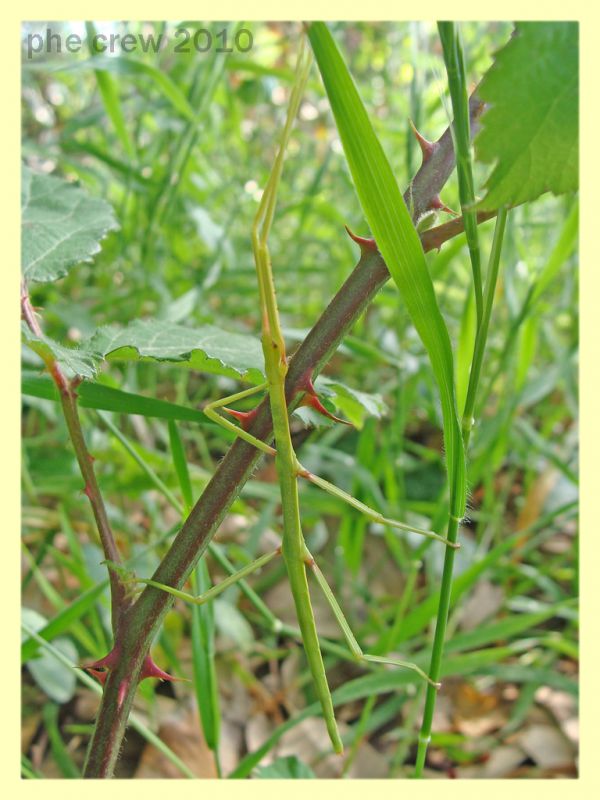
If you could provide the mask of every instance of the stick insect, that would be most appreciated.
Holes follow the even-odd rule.
[[[333,705],[322,658],[308,586],[307,569],[312,573],[330,605],[350,650],[357,660],[387,664],[414,670],[426,681],[439,688],[416,664],[363,653],[330,587],[307,547],[302,531],[299,504],[298,479],[303,478],[348,503],[372,520],[397,529],[416,532],[424,536],[442,541],[447,546],[458,547],[434,532],[421,529],[387,518],[329,482],[311,473],[301,465],[293,448],[285,392],[285,379],[288,367],[285,345],[280,325],[268,240],[274,216],[278,186],[280,181],[285,153],[310,69],[312,58],[303,41],[300,51],[286,119],[277,154],[261,200],[252,231],[252,246],[258,281],[262,322],[262,346],[264,354],[266,382],[207,405],[204,410],[208,417],[275,459],[281,495],[283,530],[282,544],[274,551],[261,557],[199,596],[193,596],[169,586],[147,579],[133,579],[138,582],[154,586],[188,602],[202,604],[211,600],[237,581],[265,565],[281,553],[284,559],[306,655],[329,735],[335,752],[342,753],[343,747],[334,714]],[[226,407],[233,403],[265,390],[269,394],[275,447],[254,437],[245,428],[242,414]],[[243,420],[240,426],[219,414],[221,409]],[[308,390],[318,404],[312,383],[308,381]]]

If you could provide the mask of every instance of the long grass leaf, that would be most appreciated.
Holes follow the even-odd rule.
[[[80,771],[71,756],[62,738],[59,728],[59,711],[58,706],[53,703],[46,703],[43,708],[42,714],[53,757],[57,765],[65,778],[77,779],[81,777]]]
[[[453,354],[447,329],[437,302],[421,243],[393,173],[348,69],[326,25],[320,21],[310,25],[309,36],[324,83],[360,202],[378,247],[405,302],[412,321],[427,350],[440,391],[444,424],[444,437],[451,495],[449,512],[455,517],[462,517],[465,506],[465,464],[461,433],[457,417],[454,381]]]
[[[128,414],[138,414],[142,416],[174,420],[195,422],[216,429],[214,423],[210,422],[202,411],[173,403],[117,389],[97,383],[84,382],[78,388],[78,403],[82,407]],[[52,400],[56,402],[60,401],[58,390],[51,378],[23,372],[21,388],[23,395]]]
[[[472,268],[478,326],[483,314],[483,294],[481,270],[481,262],[476,211],[474,209],[475,198],[471,156],[469,104],[466,74],[459,29],[451,22],[438,22],[438,28],[443,50],[454,117],[452,132],[455,149],[460,201]]]
[[[137,161],[137,155],[134,143],[129,133],[123,112],[117,84],[112,75],[101,69],[95,71],[96,78],[105,108],[126,153],[133,162]],[[96,30],[92,21],[85,22],[88,43],[92,57],[97,57],[100,51],[93,46]]]
[[[215,659],[215,637],[214,606],[209,603],[202,606],[192,605],[192,658],[194,687],[205,739],[209,748],[215,752],[218,767],[218,754],[220,735],[220,723],[221,717]],[[205,560],[201,559],[193,574],[193,589],[196,596],[209,589],[211,584]]]
[[[178,480],[184,501],[186,514],[190,511],[193,506],[193,492],[183,443],[176,424],[174,420],[169,420],[168,425],[170,445],[175,470]]]

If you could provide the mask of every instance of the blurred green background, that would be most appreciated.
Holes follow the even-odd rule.
[[[298,23],[181,23],[28,23],[23,26],[22,157],[33,169],[74,180],[113,205],[121,227],[107,238],[93,263],[80,265],[61,281],[32,289],[48,335],[73,345],[102,325],[152,316],[193,327],[205,323],[256,336],[261,328],[249,232],[282,125],[300,34]],[[447,655],[449,676],[440,697],[428,769],[446,777],[574,777],[577,757],[577,409],[578,275],[574,199],[544,197],[511,211],[469,459],[470,516],[461,536]],[[237,587],[222,597],[202,623],[183,604],[168,615],[155,652],[161,667],[189,678],[202,658],[192,640],[193,625],[208,624],[201,648],[212,642],[218,690],[199,721],[194,685],[141,685],[138,711],[146,730],[156,730],[196,776],[233,772],[261,778],[269,760],[284,778],[307,769],[320,777],[403,777],[412,761],[422,692],[411,676],[392,690],[387,669],[364,672],[330,649],[326,662],[333,687],[356,686],[338,708],[347,747],[346,761],[332,759],[317,715],[289,724],[314,698],[302,651],[292,638],[269,634],[262,615]],[[386,285],[324,371],[354,389],[382,396],[387,410],[380,418],[359,413],[356,426],[307,428],[295,417],[295,441],[304,464],[389,515],[436,527],[444,522],[445,498],[440,409],[425,353],[393,285]],[[357,251],[343,227],[368,235],[320,79],[314,69],[287,156],[270,246],[284,331],[292,352],[357,262]],[[301,487],[304,531],[363,645],[426,664],[442,558],[439,548],[376,526],[313,487]],[[37,629],[106,578],[91,514],[58,405],[25,392],[23,399],[23,601],[29,626]],[[421,163],[409,118],[428,139],[438,139],[449,123],[444,67],[435,25],[416,23],[341,23],[331,24],[402,190]],[[119,545],[140,576],[151,575],[180,518],[139,463],[151,469],[178,495],[165,420],[85,410],[81,417]],[[23,771],[27,777],[75,777],[79,774],[97,700],[93,691],[38,650],[27,656],[23,682]],[[277,542],[280,525],[275,474],[268,463],[250,481],[216,537],[223,554],[240,566]],[[169,365],[141,364],[106,367],[99,382],[194,408],[237,389],[234,381]],[[427,257],[440,305],[448,325],[460,370],[470,357],[467,300],[472,275],[462,235]],[[110,629],[106,593],[90,600],[53,642],[74,662],[84,663],[107,653]],[[228,445],[225,433],[191,423],[179,424],[196,498]],[[503,22],[462,24],[469,78],[475,86],[511,33],[511,24]],[[181,769],[132,731],[121,760],[121,776],[181,776]],[[282,565],[274,564],[249,582],[274,613],[289,625],[295,622]],[[86,38],[95,33],[164,37],[161,50],[91,55]],[[79,53],[27,53],[27,36],[44,35],[47,27],[64,39],[75,32],[83,43]],[[339,631],[317,600],[318,624],[324,637],[341,642]],[[272,736],[262,767],[244,769],[243,758]],[[196,53],[192,36],[201,28],[210,31],[212,48]],[[441,195],[450,208],[460,208],[454,174]],[[480,226],[482,253],[490,253],[493,221]],[[40,373],[36,356],[24,351],[24,378]],[[106,424],[108,418],[136,449],[136,461]],[[476,164],[475,189],[480,191],[489,169]],[[212,556],[207,563],[214,582],[225,574]],[[178,30],[190,30],[189,53],[174,51],[187,40]],[[217,742],[207,731],[221,718]]]

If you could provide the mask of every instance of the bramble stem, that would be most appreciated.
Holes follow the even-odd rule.
[[[105,558],[116,563],[120,563],[120,556],[114,538],[93,466],[93,458],[87,449],[78,413],[77,396],[76,387],[79,379],[68,380],[57,361],[50,354],[42,356],[47,369],[58,389],[62,410],[79,467],[84,480],[84,493],[88,497],[94,516],[102,548]],[[110,572],[110,577],[112,629],[115,636],[122,614],[129,604],[126,598],[126,592],[117,573]],[[43,337],[43,333],[30,301],[27,288],[23,282],[21,289],[21,305],[22,317],[35,336]]]
[[[107,680],[90,745],[90,751],[84,774],[86,778],[108,778],[113,774],[142,663],[173,600],[168,594],[148,586],[129,610],[116,635],[116,641],[121,649],[121,658]],[[285,382],[285,393],[289,412],[294,410],[304,395],[306,374],[317,376],[337,349],[343,339],[391,275],[377,250],[364,249],[356,266],[290,360]],[[228,510],[255,469],[261,454],[249,443],[237,437],[221,462],[182,527],[153,577],[158,582],[181,588],[198,561],[202,557]],[[455,165],[451,133],[449,127],[440,138],[434,156],[421,166],[404,197],[412,196],[415,220],[427,208],[432,198],[441,191]],[[260,403],[249,433],[264,442],[271,441],[272,425],[268,398]],[[431,250],[461,231],[453,230],[441,240],[431,243],[430,235],[437,229],[430,229],[423,237],[424,250]],[[473,95],[470,101],[471,122],[480,115],[484,105]],[[131,678],[123,695],[122,705],[118,703],[119,686],[125,677]]]

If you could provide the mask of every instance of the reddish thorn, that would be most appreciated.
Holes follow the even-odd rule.
[[[173,676],[167,673],[157,666],[149,654],[144,661],[144,662],[140,676],[140,680],[148,678],[158,678],[167,681],[181,681],[186,679]]]
[[[376,252],[378,251],[375,239],[362,237],[355,234],[346,226],[344,226],[349,236],[358,244],[362,251],[367,251]]]
[[[438,210],[444,211],[451,214],[455,216],[459,216],[458,213],[446,206],[441,199],[439,195],[435,195],[431,200],[428,206],[428,209],[439,211]]]
[[[89,484],[87,482],[86,484],[82,491],[90,500],[92,497],[92,490]]]
[[[95,457],[88,453],[88,459],[92,465],[95,461],[96,460]]]
[[[312,407],[318,413],[336,422],[344,424],[352,427],[353,424],[336,416],[329,412],[323,405],[316,394],[308,393],[307,391],[299,405]]]
[[[431,142],[421,135],[411,120],[409,120],[410,125],[421,150],[424,164],[429,159],[437,149],[439,145],[435,142]]]
[[[224,407],[223,410],[229,414],[233,416],[240,422],[240,426],[245,430],[248,430],[251,426],[255,419],[257,414],[257,410],[256,408],[248,412],[244,412],[231,409]]]
[[[116,648],[113,648],[106,656],[90,664],[82,665],[81,668],[89,672],[97,678],[102,685],[104,685],[107,679],[109,672],[116,664],[118,660],[119,652]]]
[[[82,667],[94,676],[103,686],[106,681],[109,674],[107,670],[103,671],[94,669],[88,666]]]
[[[320,414],[337,422],[348,425],[352,427],[352,423],[337,417],[329,412],[323,405],[319,399],[311,378],[311,371],[308,371],[300,382],[301,387],[306,391],[300,403],[301,406],[309,406],[316,410]]]
[[[119,651],[117,648],[113,648],[106,656],[90,664],[82,666],[82,669],[97,669],[101,668],[112,669],[117,663],[119,656]]]

